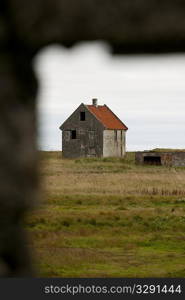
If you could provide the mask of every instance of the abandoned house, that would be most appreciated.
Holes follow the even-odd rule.
[[[136,164],[158,165],[168,166],[183,167],[185,166],[185,153],[184,151],[180,152],[170,151],[165,152],[149,151],[145,151],[141,152],[136,152],[135,157]]]
[[[128,128],[126,126],[109,108],[107,105],[98,105],[97,99],[92,99],[92,105],[86,105],[82,103],[71,115],[60,127],[60,130],[62,130],[62,149],[63,157],[67,158],[88,157],[122,157],[125,155],[126,147],[126,132]]]

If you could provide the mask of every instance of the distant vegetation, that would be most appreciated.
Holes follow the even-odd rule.
[[[156,148],[150,151],[154,152],[152,151],[157,152],[185,152],[185,149],[178,149],[164,148]]]
[[[30,245],[34,250],[36,256],[35,264],[39,272],[38,276],[58,277],[185,277],[185,168],[173,168],[158,166],[136,166],[134,162],[134,153],[128,153],[125,159],[114,158],[63,160],[60,152],[40,152],[40,158],[41,162],[40,171],[42,190],[42,199],[37,208],[26,220],[26,227],[31,236]]]

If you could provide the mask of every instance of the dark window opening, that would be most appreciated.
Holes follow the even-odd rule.
[[[80,121],[85,121],[85,112],[80,112]]]
[[[71,133],[71,139],[76,139],[76,130],[72,130]]]
[[[144,164],[153,165],[161,165],[161,157],[159,156],[145,156],[144,159]]]

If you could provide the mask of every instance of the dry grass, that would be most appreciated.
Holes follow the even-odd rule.
[[[32,238],[30,244],[34,250],[37,258],[35,263],[41,276],[80,277],[170,277],[185,276],[185,191],[185,168],[169,168],[154,166],[134,166],[134,153],[129,153],[125,159],[89,159],[63,160],[58,152],[41,153],[41,181],[43,192],[43,198],[37,209],[27,218],[26,226]]]

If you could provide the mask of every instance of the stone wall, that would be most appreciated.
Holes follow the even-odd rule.
[[[82,104],[78,108],[65,122],[62,127],[63,132],[62,137],[62,149],[63,157],[66,158],[91,157],[95,156],[100,157],[103,155],[103,126],[89,111],[86,106]],[[85,121],[80,121],[80,114],[81,110],[85,112]],[[76,129],[76,139],[71,139],[71,131]]]

